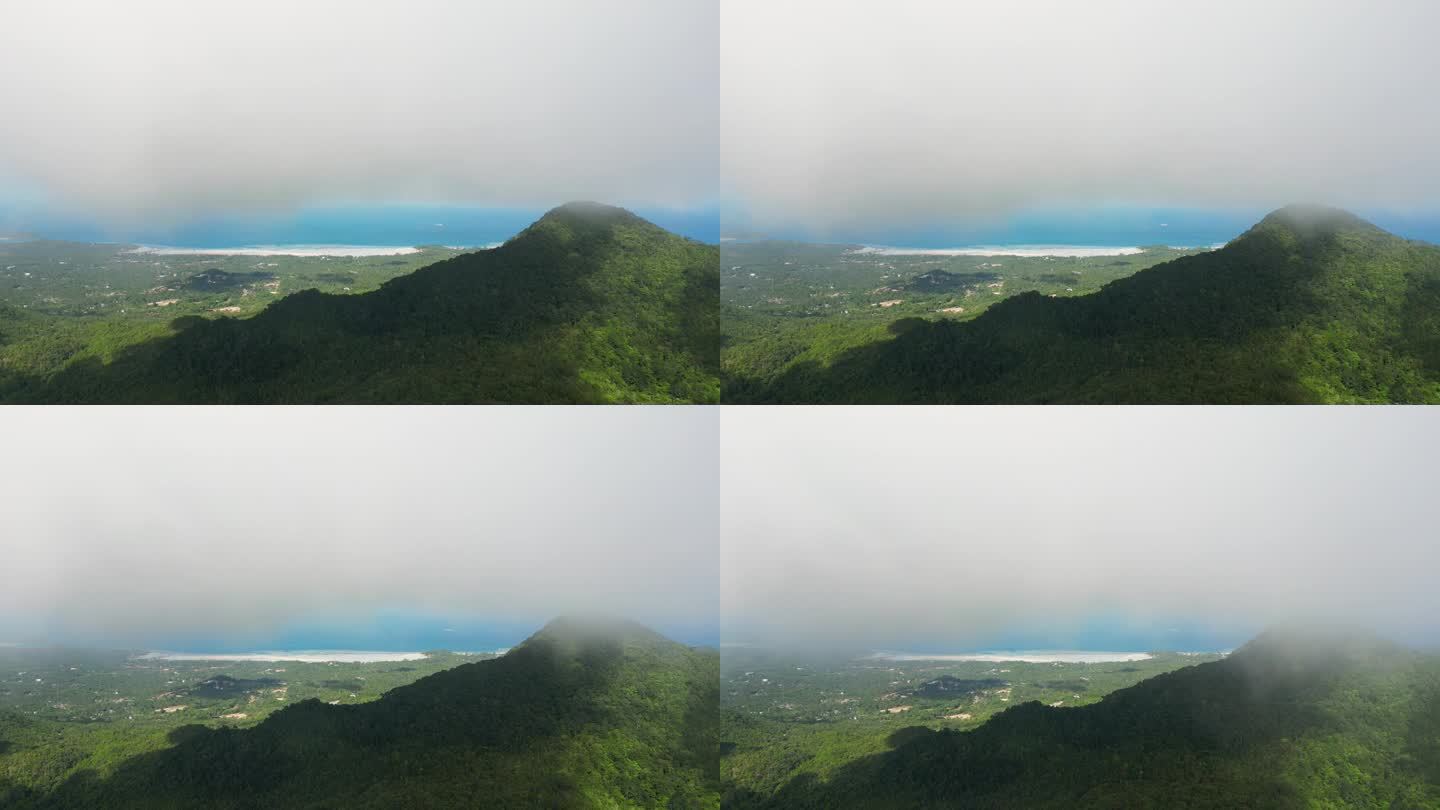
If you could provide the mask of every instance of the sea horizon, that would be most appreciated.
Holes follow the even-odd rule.
[[[296,246],[300,245],[406,247],[423,245],[476,246],[503,243],[543,216],[550,208],[487,208],[453,205],[414,205],[386,204],[316,207],[285,213],[237,214],[149,224],[117,224],[49,210],[7,210],[0,202],[0,231],[10,243],[27,239],[107,244],[149,245],[175,248],[228,249],[245,246]],[[620,206],[643,218],[681,236],[712,244],[719,242],[720,220],[717,208],[674,209]]]

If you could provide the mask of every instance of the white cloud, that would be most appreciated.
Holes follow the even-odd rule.
[[[757,226],[797,223],[820,229],[870,224],[998,216],[1023,207],[1087,205],[1116,201],[1167,205],[1273,207],[1297,200],[1384,208],[1440,204],[1440,111],[1432,86],[1440,65],[1432,34],[1440,27],[1440,5],[1428,0],[1381,0],[1363,4],[1339,0],[1219,0],[1202,4],[1129,0],[982,0],[978,2],[829,0],[727,0],[722,7],[722,175],[725,192],[746,208]]]
[[[119,641],[187,633],[223,634],[262,631],[316,616],[366,615],[395,610],[474,615],[495,621],[544,619],[562,613],[600,610],[655,624],[714,626],[717,604],[717,413],[715,408],[155,408],[69,411],[51,408],[7,411],[0,423],[3,564],[0,568],[0,616],[30,632]]]
[[[486,3],[457,0],[254,0],[195,3],[188,0],[22,0],[6,4],[0,38],[0,102],[7,123],[0,130],[0,174],[34,187],[54,205],[113,218],[157,217],[340,200],[414,200],[539,207],[579,197],[641,205],[682,206],[712,199],[716,189],[718,49],[715,0],[626,0],[620,4],[570,0]]]
[[[722,618],[727,638],[888,645],[919,639],[962,646],[1008,632],[1043,626],[1062,633],[1098,619],[1140,627],[1177,619],[1227,632],[1289,621],[1352,619],[1396,635],[1434,635],[1440,550],[1433,538],[1440,515],[1429,472],[1440,444],[1440,415],[1424,409],[1365,408],[793,408],[725,410],[721,433]]]

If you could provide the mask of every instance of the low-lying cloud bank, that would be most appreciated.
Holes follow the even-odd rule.
[[[143,647],[149,639],[209,639],[177,649],[217,649],[216,640],[266,638],[310,620],[347,618],[362,626],[368,617],[403,610],[422,616],[456,616],[531,629],[555,615],[606,612],[657,626],[713,627],[717,620],[717,411],[712,408],[299,408],[104,409],[82,413],[49,408],[10,411],[0,423],[3,561],[0,565],[0,639],[81,641]],[[309,647],[350,645],[308,634]]]
[[[1193,649],[1203,629],[1233,644],[1272,623],[1337,622],[1363,625],[1417,643],[1440,642],[1439,546],[1434,541],[1440,503],[1432,494],[1432,462],[1440,445],[1440,414],[1425,409],[1155,408],[970,408],[846,408],[726,409],[721,433],[722,625],[726,641],[950,652],[994,648],[997,639],[1049,628],[1051,650],[1083,638],[1121,637],[1095,628],[1139,628],[1134,634],[1160,638],[1169,627],[1179,649]]]
[[[1039,206],[1083,207],[1116,203],[1271,209],[1287,203],[1308,201],[1363,208],[1440,207],[1440,106],[1432,102],[1440,54],[1431,41],[1440,24],[1440,5],[1428,0],[1383,0],[1362,4],[1338,0],[1218,0],[1200,5],[1127,0],[982,0],[967,2],[832,0],[727,0],[721,7],[721,165],[725,196],[744,209],[754,230],[804,226],[818,234],[866,231],[879,224],[984,220]]]
[[[327,202],[420,201],[545,208],[572,199],[597,199],[635,206],[687,206],[715,200],[718,145],[717,0],[628,0],[622,4],[571,0],[477,3],[460,0],[225,0],[197,3],[186,0],[48,0],[6,4],[0,33],[0,105],[0,176],[7,196],[22,187],[30,201],[129,223]]]

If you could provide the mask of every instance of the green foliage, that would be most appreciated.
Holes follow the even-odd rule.
[[[432,651],[422,660],[403,662],[333,663],[141,659],[128,652],[65,648],[39,649],[0,647],[0,784],[44,794],[83,772],[104,778],[131,758],[168,746],[168,736],[184,726],[198,723],[235,728],[252,726],[291,703],[307,700],[348,704],[374,700],[387,691],[448,668],[491,656]]]
[[[726,401],[743,402],[988,403],[1164,403],[1440,402],[1440,248],[1397,238],[1341,211],[1290,208],[1277,211],[1223,249],[1171,261],[1112,282],[1092,295],[1050,298],[1032,292],[1007,298],[970,321],[910,319],[890,321],[889,335],[841,340],[816,332],[813,348],[792,349],[809,335],[803,332],[786,335],[749,355],[726,360]]]
[[[696,810],[719,807],[718,749],[716,745],[718,654],[684,647],[633,624],[560,619],[498,659],[461,665],[391,690],[376,701],[332,706],[313,699],[294,703],[249,729],[184,726],[170,731],[171,746],[123,761],[107,777],[92,771],[77,772],[52,791],[16,795],[11,803],[21,807],[189,808],[362,808],[483,806],[492,807],[645,807]]]
[[[1224,660],[1185,667],[1111,693],[1089,706],[1055,708],[1034,700],[1008,708],[972,731],[911,727],[890,735],[885,750],[859,755],[825,773],[804,772],[767,791],[729,783],[725,806],[738,808],[907,807],[1045,808],[1296,807],[1425,808],[1440,804],[1440,782],[1435,779],[1436,722],[1440,662],[1359,634],[1318,634],[1284,631],[1264,635]]]
[[[107,319],[166,322],[178,316],[228,314],[243,317],[255,314],[281,296],[309,288],[331,293],[364,293],[378,288],[382,283],[463,252],[455,248],[424,246],[412,253],[372,256],[217,255],[186,253],[159,253],[123,244],[62,242],[50,240],[0,241],[0,302],[30,313],[90,320]]]
[[[1071,706],[1092,704],[1110,692],[1185,666],[1221,659],[1219,654],[1156,653],[1144,660],[1081,663],[891,660],[866,654],[801,656],[758,648],[729,648],[722,664],[722,726],[727,749],[723,772],[730,790],[770,795],[786,783],[803,777],[827,779],[858,758],[887,751],[894,734],[919,724],[931,729],[975,729],[1013,705],[1030,701]]]
[[[249,318],[182,317],[165,327],[112,320],[81,327],[58,318],[17,318],[0,340],[0,398],[18,402],[147,403],[359,403],[363,402],[654,403],[716,402],[719,396],[718,252],[715,248],[678,237],[622,210],[594,204],[573,203],[554,210],[499,248],[460,255],[393,279],[365,294],[337,295],[306,289],[283,298]],[[248,275],[216,271],[185,283],[225,289],[259,282]]]

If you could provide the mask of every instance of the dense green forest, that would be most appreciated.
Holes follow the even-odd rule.
[[[858,756],[826,778],[804,773],[769,793],[727,783],[727,808],[1011,808],[1264,807],[1429,808],[1440,806],[1440,661],[1361,633],[1320,633],[1289,629],[1266,633],[1224,659],[1179,669],[1112,692],[1093,704],[1071,708],[1028,701],[1002,711],[974,730],[933,729],[921,726],[898,729],[889,737],[889,750]]]
[[[170,746],[167,737],[178,728],[198,723],[235,728],[249,727],[293,703],[313,699],[327,703],[350,704],[374,700],[390,690],[451,667],[492,657],[491,653],[431,651],[418,660],[338,661],[179,659],[134,651],[0,645],[0,784],[12,789],[46,793],[79,773],[107,774],[130,758]],[[0,789],[0,806],[5,806],[5,789]]]
[[[726,647],[721,670],[721,727],[726,746],[721,773],[731,790],[768,795],[797,778],[829,779],[857,759],[889,750],[888,739],[899,730],[921,725],[931,729],[974,730],[1012,706],[1032,701],[1054,706],[1080,706],[1095,703],[1111,692],[1180,668],[1223,658],[1221,653],[1164,653],[1100,656],[1103,660],[959,660],[899,657],[859,652],[800,653],[763,647]]]
[[[1290,207],[1276,211],[1222,249],[1179,258],[1110,282],[1094,294],[1052,297],[1029,292],[1004,299],[973,320],[899,318],[860,342],[820,329],[795,329],[757,351],[726,361],[726,402],[861,403],[1191,403],[1440,402],[1440,247],[1402,239],[1334,208]]]
[[[719,657],[715,651],[685,647],[630,622],[558,619],[500,658],[456,666],[393,689],[375,701],[333,706],[311,698],[285,707],[250,729],[185,725],[170,732],[171,747],[134,757],[105,774],[82,770],[48,792],[0,784],[7,808],[209,808],[578,807],[718,808],[719,800],[717,722]],[[0,715],[0,748],[38,745],[42,726],[14,713]]]
[[[188,315],[165,322],[98,316],[66,317],[0,304],[0,401],[98,403],[489,403],[714,403],[719,397],[718,249],[674,235],[621,209],[590,203],[573,203],[555,209],[500,247],[458,255],[388,281],[368,293],[338,294],[306,289],[281,297],[249,318]],[[220,271],[177,282],[201,290],[262,282]]]
[[[721,313],[724,338],[721,354],[723,374],[767,380],[789,367],[809,363],[824,364],[850,350],[889,338],[888,325],[915,316],[954,322],[971,321],[1002,301],[1028,292],[1055,298],[1095,293],[1106,284],[1158,264],[1206,250],[1153,245],[1142,248],[1080,249],[1077,255],[1054,255],[1032,248],[1017,255],[872,248],[850,244],[815,244],[775,240],[751,241],[730,240],[721,244]]]

